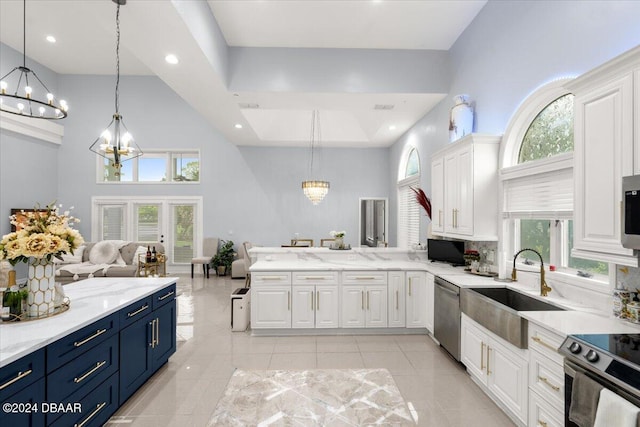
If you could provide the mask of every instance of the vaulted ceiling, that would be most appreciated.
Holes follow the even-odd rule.
[[[132,75],[156,75],[236,145],[305,146],[309,144],[312,109],[320,111],[323,146],[388,147],[448,94],[448,51],[487,1],[381,0],[337,1],[297,0],[129,0],[121,9],[121,73]],[[26,0],[27,56],[61,74],[115,74],[115,4],[109,0]],[[0,5],[0,42],[22,52],[22,0],[1,0]],[[169,52],[177,56],[179,64],[168,64],[164,58]],[[48,34],[56,38],[55,44],[45,41]]]

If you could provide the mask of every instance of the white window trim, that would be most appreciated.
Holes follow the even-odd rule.
[[[159,196],[101,196],[99,197],[92,197],[91,214],[92,221],[91,236],[91,241],[94,242],[98,241],[100,234],[100,207],[103,205],[120,205],[125,206],[125,235],[123,240],[130,241],[134,241],[134,222],[135,205],[146,204],[161,204],[168,209],[173,205],[180,204],[194,204],[196,207],[196,229],[195,244],[196,252],[193,256],[202,256],[203,232],[203,196],[169,196],[165,197]],[[168,225],[169,212],[162,212],[163,217],[168,221],[164,222]],[[170,235],[170,230],[161,230],[166,236]]]
[[[573,153],[560,154],[549,158],[518,164],[518,159],[520,144],[530,125],[545,106],[569,92],[563,86],[574,78],[562,78],[550,82],[538,88],[524,100],[512,116],[504,135],[500,150],[499,195],[500,216],[503,223],[499,230],[499,245],[498,252],[504,255],[498,259],[500,277],[510,277],[513,260],[513,255],[518,249],[514,248],[514,242],[512,238],[515,234],[514,223],[511,219],[503,219],[508,215],[503,211],[504,203],[504,184],[507,180],[536,173],[542,173],[566,167],[570,164],[573,168]],[[577,277],[572,269],[570,274],[562,269],[554,272],[547,272],[547,277],[552,280],[602,293],[609,293],[609,283],[615,283],[615,264],[609,264],[608,282],[603,275],[595,275],[591,278]],[[516,268],[524,270],[539,271],[539,263],[536,269],[517,261]],[[559,238],[552,229],[551,238]]]
[[[128,162],[133,162],[132,172],[136,180],[130,181],[104,181],[103,171],[104,163],[104,157],[96,155],[96,183],[100,185],[188,185],[199,185],[202,181],[201,175],[199,181],[173,181],[173,179],[165,181],[138,181],[138,158],[125,161]],[[195,149],[186,148],[177,150],[169,149],[145,149],[143,154],[148,154],[156,158],[163,157],[158,155],[164,155],[167,159],[165,167],[169,177],[173,172],[171,161],[171,155],[175,153],[193,153],[197,155],[200,166],[200,175],[202,172],[202,158],[200,149]]]

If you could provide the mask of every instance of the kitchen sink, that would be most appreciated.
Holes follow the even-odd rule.
[[[484,327],[519,348],[527,348],[528,321],[520,316],[517,312],[524,311],[548,311],[565,310],[557,306],[526,295],[508,288],[465,288],[461,294],[461,308],[463,313]]]

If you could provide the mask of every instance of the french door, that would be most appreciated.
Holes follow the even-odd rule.
[[[202,197],[168,197],[164,198],[124,197],[94,197],[93,202],[92,241],[111,240],[125,240],[151,244],[157,242],[163,243],[167,257],[167,264],[175,266],[190,264],[192,258],[198,255],[202,242]]]

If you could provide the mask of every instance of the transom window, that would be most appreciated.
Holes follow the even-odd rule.
[[[538,114],[530,125],[526,132],[519,150],[518,163],[523,163],[529,161],[550,157],[559,154],[573,151],[573,104],[574,96],[570,93],[555,100],[548,105]]]
[[[412,148],[408,155],[405,170],[405,178],[407,178],[419,174],[420,172],[419,158],[417,150],[414,148]]]
[[[147,150],[142,156],[122,163],[119,175],[108,159],[100,157],[99,162],[98,182],[121,183],[119,182],[159,183],[199,182],[200,154],[197,150],[174,151],[166,150]]]

